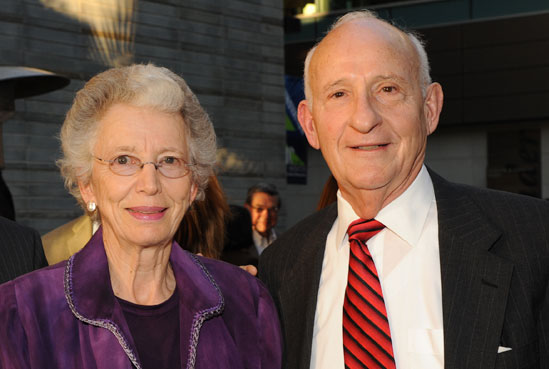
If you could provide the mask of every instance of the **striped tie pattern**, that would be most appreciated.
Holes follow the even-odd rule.
[[[373,369],[384,368],[396,368],[395,364],[389,325],[381,287],[375,265],[366,244],[368,240],[384,228],[383,224],[373,219],[367,220],[359,219],[351,223],[347,231],[350,244],[350,256],[348,282],[345,294],[343,314],[343,334],[345,367],[350,369],[361,368]]]

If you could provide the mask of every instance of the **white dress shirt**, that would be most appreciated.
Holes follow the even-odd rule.
[[[433,184],[424,166],[415,180],[405,192],[381,210],[375,218],[387,227],[368,241],[367,245],[371,253],[379,275],[388,316],[396,365],[397,369],[442,369],[444,365],[443,350],[443,324],[437,212]],[[347,282],[349,258],[349,244],[346,232],[350,223],[359,218],[350,205],[338,191],[338,215],[327,237],[315,315],[311,361],[311,369],[331,369],[344,368],[342,326],[343,304]]]
[[[254,244],[256,248],[258,255],[261,255],[264,250],[273,242],[278,238],[274,229],[271,229],[270,233],[270,237],[265,237],[255,230],[252,230],[252,233]]]

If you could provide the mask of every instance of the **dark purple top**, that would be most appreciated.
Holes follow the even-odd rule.
[[[140,361],[144,369],[174,369],[181,368],[179,350],[179,302],[177,288],[170,298],[161,304],[150,306],[138,305],[119,298],[117,299],[121,306],[127,323],[136,346],[137,353]]]
[[[112,290],[107,259],[103,245],[101,228],[86,246],[67,261],[27,274],[0,286],[0,369],[48,368],[65,369],[131,369],[133,364],[137,369],[144,368],[137,355],[137,350],[122,309]],[[271,298],[261,282],[239,268],[220,261],[199,257],[189,253],[174,242],[169,261],[174,273],[179,302],[179,333],[181,368],[212,369],[281,368],[281,338],[278,317]]]

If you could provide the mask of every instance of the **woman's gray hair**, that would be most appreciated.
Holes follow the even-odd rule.
[[[429,62],[424,43],[419,34],[411,31],[406,31],[393,24],[382,19],[374,12],[367,10],[360,10],[347,13],[339,18],[332,24],[324,37],[337,28],[347,23],[357,20],[379,20],[388,24],[394,27],[409,39],[413,46],[418,56],[419,64],[419,71],[418,75],[423,97],[426,96],[427,87],[431,84],[430,67]],[[312,109],[313,98],[309,78],[309,65],[316,49],[322,39],[314,45],[314,47],[310,49],[306,57],[304,65],[304,75],[305,97],[308,103],[309,109]]]
[[[87,184],[90,179],[93,161],[92,150],[96,142],[98,123],[109,108],[118,103],[124,103],[138,107],[149,107],[163,112],[181,114],[188,136],[188,160],[191,165],[191,179],[198,189],[197,200],[203,199],[209,176],[213,174],[216,155],[216,138],[212,123],[196,97],[183,79],[168,69],[150,64],[109,69],[91,78],[77,94],[62,126],[60,137],[63,155],[57,162],[65,181],[65,185],[82,207],[86,209],[78,187],[78,179]]]

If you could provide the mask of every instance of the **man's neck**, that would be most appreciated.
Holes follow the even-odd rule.
[[[416,169],[415,169],[397,186],[393,188],[386,186],[376,189],[365,189],[347,188],[343,186],[340,187],[341,194],[346,201],[350,204],[357,215],[363,219],[373,219],[380,211],[383,208],[401,195],[414,181],[417,177],[423,165],[421,165]]]
[[[257,235],[270,241],[270,240],[272,237],[273,233],[272,229],[268,230],[267,232],[263,232],[263,233],[258,231],[254,229],[254,231]]]

